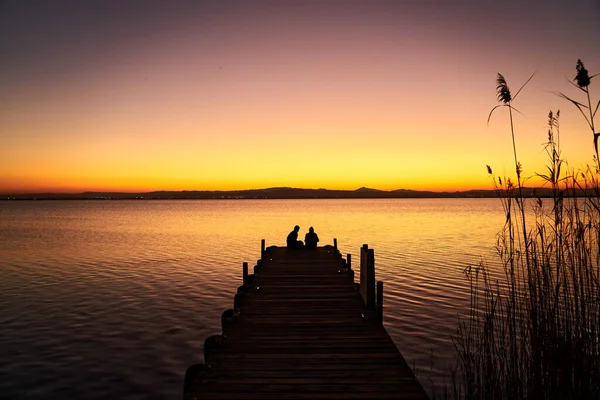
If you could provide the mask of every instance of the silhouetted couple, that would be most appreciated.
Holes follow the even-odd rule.
[[[305,242],[298,240],[298,233],[300,228],[297,224],[292,231],[288,234],[286,242],[288,248],[301,249],[305,248],[308,249],[316,249],[319,240],[318,236],[314,231],[313,227],[309,227],[309,232],[305,236]]]

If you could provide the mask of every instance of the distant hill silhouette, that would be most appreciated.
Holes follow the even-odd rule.
[[[25,200],[39,200],[44,199],[49,200],[134,199],[300,199],[377,198],[484,198],[495,197],[499,195],[493,190],[475,190],[448,192],[421,191],[402,189],[387,191],[363,187],[353,190],[306,189],[286,187],[274,187],[261,189],[223,191],[157,191],[141,193],[111,192],[87,192],[75,194],[53,193],[21,194],[8,194],[0,195],[0,200],[14,199]],[[549,188],[523,188],[523,194],[527,197],[550,197],[552,193]]]

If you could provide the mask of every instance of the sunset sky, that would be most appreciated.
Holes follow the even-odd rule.
[[[576,59],[581,58],[591,74],[600,72],[600,0],[538,0],[281,1],[58,1],[0,0],[0,193],[52,191],[56,192],[243,189],[282,186],[309,188],[354,189],[364,186],[381,189],[456,190],[492,188],[484,165],[490,164],[498,174],[512,176],[514,169],[508,112],[498,109],[487,126],[487,116],[496,103],[495,78],[501,72],[514,93],[533,72],[538,72],[513,104],[525,115],[515,115],[517,151],[527,177],[544,170],[547,111],[561,109],[561,143],[564,156],[574,168],[592,162],[592,134],[577,110],[552,92],[562,92],[583,100],[580,92],[566,81],[574,79]],[[600,97],[600,76],[591,85],[594,100]]]

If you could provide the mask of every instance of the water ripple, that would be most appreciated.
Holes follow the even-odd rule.
[[[365,242],[375,249],[377,279],[384,281],[384,324],[409,363],[414,364],[426,389],[431,379],[439,387],[447,377],[447,366],[455,360],[450,336],[455,332],[457,316],[465,313],[469,294],[462,270],[489,256],[502,215],[495,200],[324,200],[100,202],[6,202],[0,210],[0,326],[0,393],[8,398],[63,398],[180,399],[183,376],[188,365],[202,361],[202,339],[220,331],[220,312],[232,306],[233,295],[241,282],[242,262],[247,261],[251,269],[259,255],[261,237],[270,245],[283,245],[285,237],[294,225],[314,226],[325,245],[336,237],[343,253],[353,253],[353,264],[358,266],[358,250]]]

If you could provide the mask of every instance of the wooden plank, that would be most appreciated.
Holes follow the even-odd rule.
[[[239,314],[227,321],[226,336],[219,338],[219,345],[210,351],[202,371],[195,379],[184,399],[320,399],[324,398],[349,399],[428,399],[424,391],[385,329],[377,320],[374,312],[366,306],[341,255],[332,247],[319,248],[315,251],[291,251],[284,248],[265,248],[261,242],[262,266],[255,268],[255,278],[243,288],[245,294],[241,296]]]

